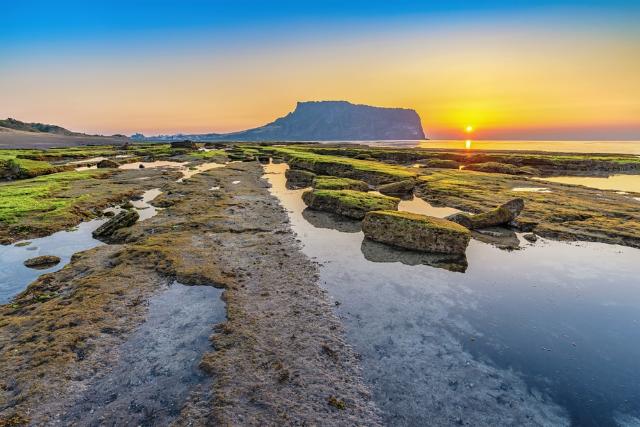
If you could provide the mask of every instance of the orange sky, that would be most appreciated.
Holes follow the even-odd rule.
[[[59,50],[45,49],[17,54],[0,67],[0,117],[10,116],[23,120],[56,123],[74,130],[103,133],[157,133],[232,131],[262,125],[292,110],[298,100],[345,100],[356,103],[413,108],[420,114],[427,136],[438,138],[466,138],[464,127],[474,125],[473,138],[526,138],[537,135],[578,135],[599,128],[604,136],[640,138],[640,57],[636,33],[588,27],[567,28],[552,23],[540,28],[541,21],[532,25],[487,23],[468,25],[461,21],[428,28],[417,27],[369,28],[320,37],[257,39],[225,45],[219,41],[208,43],[206,36],[197,34],[163,43],[140,44],[122,51],[108,44],[62,46]]]

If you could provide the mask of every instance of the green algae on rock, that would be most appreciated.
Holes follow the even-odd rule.
[[[125,210],[119,213],[96,229],[92,234],[94,238],[105,241],[109,241],[117,230],[126,227],[128,227],[136,223],[139,218],[138,212],[132,209],[130,210]]]
[[[411,194],[416,185],[416,180],[411,179],[380,185],[377,190],[381,193],[385,195],[394,196],[401,196]]]
[[[359,180],[347,178],[343,178],[328,176],[317,176],[313,181],[312,185],[315,189],[322,190],[342,190],[367,191],[370,189],[366,182]]]
[[[524,208],[524,202],[520,197],[509,201],[492,210],[475,215],[471,215],[464,213],[456,213],[446,218],[469,229],[479,229],[508,224],[515,220]]]
[[[368,212],[365,216],[362,226],[365,237],[375,241],[412,250],[428,252],[454,254],[464,254],[471,237],[469,230],[451,221],[443,219],[401,211],[385,211]]]
[[[464,169],[480,172],[491,173],[498,173],[512,175],[532,175],[530,176],[540,175],[540,172],[536,169],[530,166],[516,166],[508,163],[490,162],[485,162],[483,163],[475,163],[465,166]]]
[[[46,269],[56,265],[61,261],[60,257],[51,255],[43,255],[39,256],[25,260],[24,265],[29,268],[40,269]]]
[[[406,168],[397,166],[389,165],[375,161],[361,160],[345,157],[316,154],[297,147],[265,147],[264,150],[268,152],[276,153],[285,157],[292,168],[305,169],[320,175],[328,175],[362,180],[373,185],[378,185],[401,180],[417,177],[417,173]]]
[[[422,167],[429,168],[457,169],[460,167],[460,163],[454,160],[440,159],[431,159],[433,160],[428,160],[421,164]]]
[[[532,231],[539,236],[564,240],[594,241],[636,247],[640,247],[640,212],[637,201],[630,197],[611,191],[601,190],[585,187],[547,182],[544,186],[550,189],[550,193],[522,192],[514,192],[513,188],[539,185],[539,181],[520,176],[452,170],[434,170],[428,175],[423,175],[419,178],[421,182],[416,189],[416,195],[433,204],[448,206],[469,212],[480,213],[495,208],[497,203],[505,202],[517,196],[524,200],[526,207],[514,222],[515,227],[523,231]]]
[[[400,201],[399,199],[392,197],[350,190],[310,190],[303,193],[302,198],[306,205],[312,209],[335,213],[352,218],[359,219],[364,218],[365,214],[370,211],[381,210],[389,210],[396,209]]]

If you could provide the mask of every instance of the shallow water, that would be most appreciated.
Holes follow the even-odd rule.
[[[225,166],[225,164],[213,162],[209,162],[189,167],[186,166],[188,162],[164,161],[154,161],[152,162],[137,162],[124,164],[118,167],[121,169],[139,169],[141,164],[145,168],[170,168],[177,169],[182,173],[182,177],[177,180],[177,182],[182,182],[186,179],[188,179],[197,174],[205,171]]]
[[[511,191],[520,192],[527,192],[546,193],[551,193],[552,191],[545,187],[515,187],[511,189]]]
[[[183,168],[185,162],[169,161],[159,161],[143,162],[138,162],[126,163],[119,166],[118,169],[128,170],[135,169],[139,169],[141,165],[145,168]]]
[[[225,164],[210,162],[206,163],[200,164],[191,168],[186,168],[182,170],[183,177],[178,180],[178,182],[182,182],[186,179],[188,179],[193,176],[199,173],[213,169],[219,168],[225,166]]]
[[[640,193],[640,175],[631,175],[619,174],[617,175],[611,175],[607,177],[587,177],[565,176],[538,178],[534,178],[539,180],[565,184],[578,185],[605,190],[613,190],[625,192],[633,192]]]
[[[131,425],[168,425],[175,419],[191,392],[210,393],[212,379],[198,368],[203,354],[213,349],[209,339],[214,325],[225,320],[225,306],[221,298],[222,290],[207,286],[187,286],[174,282],[168,289],[150,299],[147,319],[118,350],[120,357],[115,366],[101,378],[90,385],[83,398],[66,414],[65,423],[75,422],[81,425]]]
[[[282,165],[268,165],[266,178],[273,184],[272,191],[290,213],[291,224],[304,246],[305,253],[320,263],[320,282],[339,304],[336,309],[344,322],[348,340],[362,356],[364,374],[388,425],[556,425],[569,424],[584,426],[630,425],[640,422],[640,324],[639,249],[601,244],[571,244],[540,239],[534,245],[522,241],[520,250],[502,250],[474,239],[468,247],[466,272],[421,259],[418,255],[364,240],[358,223],[305,209],[300,190],[285,189]]]
[[[12,245],[0,245],[0,304],[6,303],[17,294],[25,289],[27,285],[36,279],[42,274],[57,271],[64,267],[68,263],[74,253],[90,249],[103,244],[92,237],[92,232],[109,219],[107,218],[100,218],[82,222],[76,227],[70,230],[61,231],[45,237],[16,242]],[[157,209],[148,203],[162,192],[158,189],[151,189],[142,194],[142,200],[132,200],[131,202],[140,215],[140,221],[147,219],[157,214]],[[60,263],[48,269],[38,270],[25,267],[22,263],[27,259],[43,255],[54,255],[62,258]],[[120,208],[110,208],[106,210],[118,212]],[[25,246],[21,245],[27,242],[32,242]]]
[[[420,141],[353,141],[353,143],[366,144],[373,146],[412,147],[446,149],[486,150],[542,151],[574,153],[611,153],[640,155],[640,141],[528,141],[506,140],[422,140]]]
[[[42,274],[57,271],[69,263],[71,257],[74,253],[89,249],[104,243],[92,238],[91,233],[108,219],[96,219],[80,223],[76,228],[70,231],[61,231],[46,237],[28,240],[32,243],[27,246],[0,245],[0,304],[6,303],[15,295],[25,289],[26,286]],[[25,267],[22,263],[27,259],[43,255],[55,255],[61,258],[60,263],[48,269],[38,270]]]

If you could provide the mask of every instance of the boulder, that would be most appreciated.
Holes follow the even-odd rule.
[[[441,168],[454,169],[458,169],[460,165],[459,163],[453,160],[439,159],[433,159],[427,161],[422,164],[423,167],[428,168]]]
[[[523,238],[531,243],[535,243],[538,239],[538,238],[535,234],[531,233],[529,233],[523,235]]]
[[[335,213],[348,217],[362,220],[367,212],[379,210],[393,210],[397,209],[400,200],[396,198],[386,196],[351,190],[309,190],[303,194],[302,199],[309,208],[317,210]]]
[[[62,260],[58,256],[44,255],[45,256],[40,256],[32,258],[25,260],[23,264],[28,268],[39,269],[47,269],[54,266],[58,264]]]
[[[116,230],[133,225],[139,218],[138,212],[134,210],[125,210],[116,215],[96,229],[92,234],[94,238],[101,240],[108,240]]]
[[[120,164],[112,160],[108,159],[104,159],[97,163],[97,168],[117,168],[121,165]]]
[[[379,192],[386,195],[397,196],[407,195],[412,193],[416,185],[416,181],[411,179],[409,180],[404,180],[387,184],[382,185],[377,188]]]
[[[463,169],[474,171],[489,173],[497,173],[513,175],[538,175],[541,173],[536,169],[529,166],[523,166],[521,167],[506,163],[492,162],[486,162],[482,163],[477,163],[466,165]]]
[[[362,226],[365,237],[378,242],[416,251],[464,255],[472,234],[465,227],[445,219],[405,212],[391,211],[373,211],[366,214]]]
[[[285,176],[287,180],[287,184],[288,188],[303,188],[311,186],[313,181],[316,176],[314,173],[308,171],[296,169],[289,169],[285,171]]]
[[[180,149],[195,150],[199,149],[196,143],[190,140],[183,140],[181,141],[172,141],[171,144],[171,148],[174,149]]]
[[[312,185],[315,189],[338,190],[345,190],[366,191],[370,190],[368,184],[364,181],[347,178],[343,178],[328,176],[318,176],[314,178]]]
[[[484,213],[474,215],[470,215],[465,213],[457,213],[449,216],[445,219],[459,224],[469,229],[476,229],[487,228],[512,223],[524,208],[524,203],[523,199],[518,198],[509,201],[501,205],[494,209]]]

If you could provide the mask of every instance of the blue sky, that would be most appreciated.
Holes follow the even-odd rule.
[[[640,1],[440,1],[166,1],[13,1],[2,4],[3,23],[0,33],[0,114],[36,121],[48,121],[91,132],[119,132],[228,131],[259,125],[291,110],[297,100],[342,99],[368,104],[416,108],[432,137],[458,137],[465,124],[474,124],[483,137],[525,137],[543,134],[565,138],[580,137],[596,132],[616,138],[640,137],[640,83],[637,48],[640,44]]]

